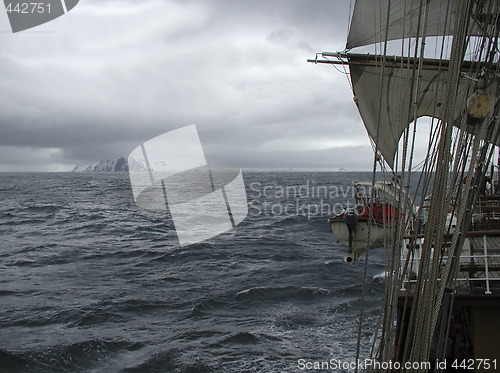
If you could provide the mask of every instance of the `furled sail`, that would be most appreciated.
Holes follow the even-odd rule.
[[[428,116],[442,119],[444,103],[448,88],[448,75],[446,62],[435,60],[424,61],[428,68],[421,70],[417,79],[419,89],[411,84],[413,70],[407,66],[412,63],[412,59],[402,58],[387,59],[384,71],[383,87],[379,86],[382,78],[380,66],[382,62],[374,56],[348,54],[351,78],[356,102],[366,128],[370,136],[378,144],[378,150],[392,169],[394,165],[394,157],[397,150],[399,140],[405,129],[417,117]],[[454,124],[459,126],[463,115],[464,104],[474,91],[474,82],[465,73],[460,79],[456,96],[457,107],[454,112]],[[489,85],[485,90],[491,97],[495,97],[495,85]],[[470,62],[462,64],[464,69],[469,69],[474,66]],[[469,125],[465,128],[469,133],[474,133],[474,126]],[[412,96],[411,90],[418,93],[417,97]],[[380,98],[380,90],[385,93]]]
[[[418,21],[424,17],[421,12],[426,11],[426,36],[441,36],[453,34],[453,23],[445,20],[453,19],[457,9],[458,1],[440,0],[426,0],[427,9],[420,10],[422,1],[418,0],[395,1],[385,0],[357,0],[354,7],[346,48],[347,49],[383,42],[387,31],[387,40],[392,40],[417,37]],[[469,29],[469,35],[482,35],[481,26],[475,22]],[[389,23],[387,28],[387,9],[389,9]]]

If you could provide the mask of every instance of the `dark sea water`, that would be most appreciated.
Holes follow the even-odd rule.
[[[143,210],[135,205],[127,173],[87,174],[69,173],[47,174],[0,174],[0,372],[300,372],[297,360],[322,361],[333,359],[351,362],[355,357],[364,260],[351,265],[342,262],[346,249],[334,241],[326,219],[352,197],[353,180],[370,180],[370,173],[325,173],[243,172],[250,210],[247,219],[232,230],[201,243],[180,247],[172,223],[166,220],[165,212]],[[365,328],[362,335],[362,358],[367,357],[383,294],[383,249],[370,251],[365,304]]]

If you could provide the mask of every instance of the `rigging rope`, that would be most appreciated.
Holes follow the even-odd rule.
[[[434,305],[440,258],[436,251],[443,246],[444,238],[444,230],[450,197],[446,189],[448,172],[450,167],[450,154],[451,138],[454,115],[454,109],[461,61],[466,33],[466,26],[468,1],[460,0],[455,20],[452,48],[450,59],[448,90],[445,99],[443,123],[437,161],[436,176],[432,193],[427,226],[436,229],[426,229],[422,258],[420,264],[418,281],[411,312],[410,320],[415,323],[413,336],[409,332],[405,348],[405,358],[409,361],[425,361],[429,356],[434,328],[432,324],[432,315],[435,310]]]
[[[387,7],[386,27],[384,41],[384,51],[381,63],[381,71],[379,95],[379,102],[377,122],[377,129],[375,143],[375,150],[373,162],[372,179],[372,190],[375,185],[377,165],[379,155],[378,152],[378,146],[380,135],[381,117],[384,81],[384,77],[386,62],[386,58],[388,38],[389,22],[390,18],[391,0],[388,0]],[[358,324],[358,332],[356,350],[356,363],[359,362],[361,338],[364,318],[364,309],[366,289],[369,253],[369,246],[371,235],[371,226],[373,218],[373,209],[370,208],[369,213],[367,240],[367,245],[365,253],[365,263],[364,268],[361,301]],[[355,372],[357,373],[358,369],[358,364],[356,364]]]

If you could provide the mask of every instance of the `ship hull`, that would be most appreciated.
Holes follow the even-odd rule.
[[[365,252],[367,248],[371,249],[383,247],[393,239],[393,231],[381,223],[373,222],[369,225],[367,221],[358,221],[353,231],[352,247],[348,256],[344,259],[349,262],[357,260],[359,256]],[[345,246],[349,246],[349,232],[342,216],[337,216],[329,219],[330,229],[339,242]],[[351,255],[352,260],[348,260]]]

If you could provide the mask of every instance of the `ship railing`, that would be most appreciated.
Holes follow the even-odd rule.
[[[484,294],[494,294],[491,290],[492,288],[494,289],[497,287],[494,285],[492,286],[491,282],[498,282],[500,288],[500,278],[496,278],[476,277],[472,278],[468,277],[460,277],[455,279],[457,283],[456,289],[455,293],[470,293],[472,292],[477,293],[477,287],[470,286],[472,282],[486,282],[486,289],[484,290]],[[402,286],[400,290],[402,291],[406,291],[413,288],[412,284],[416,284],[417,280],[415,279],[405,279]],[[438,279],[438,283],[439,281],[442,279]]]
[[[460,256],[459,269],[459,274],[455,280],[455,291],[458,293],[476,293],[484,289],[484,294],[492,294],[492,290],[500,291],[500,237],[488,237],[484,235],[481,237],[476,237],[465,245]],[[402,253],[401,264],[405,266],[406,255],[413,255],[408,266],[407,273],[402,282],[401,291],[412,290],[417,280],[420,261],[420,255],[422,248],[422,240],[417,240],[413,254],[408,251]],[[442,263],[446,263],[448,256],[442,256]],[[459,275],[468,272],[468,276]]]

